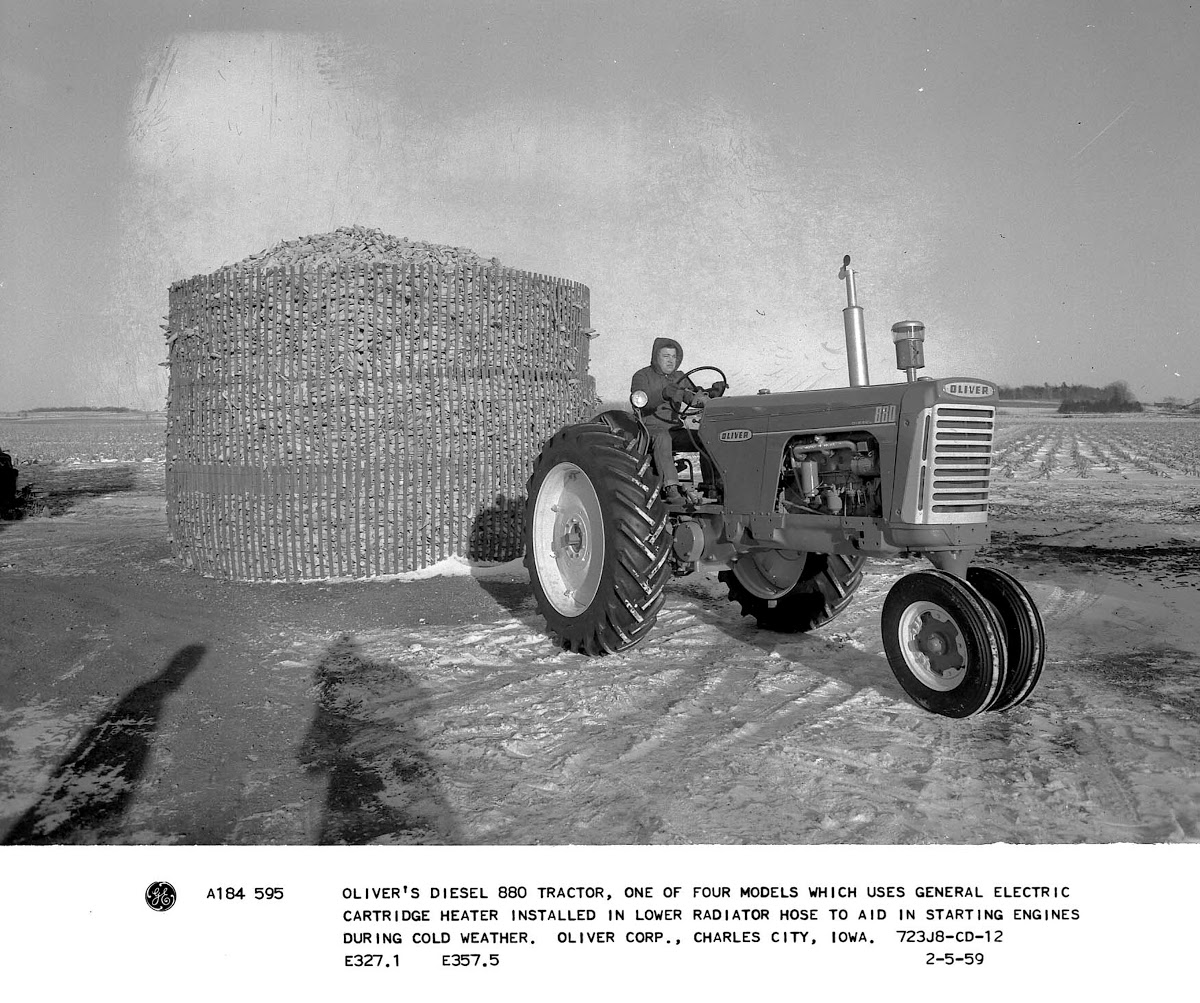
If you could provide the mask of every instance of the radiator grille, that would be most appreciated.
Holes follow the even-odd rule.
[[[964,515],[967,521],[986,519],[992,455],[995,408],[984,406],[942,404],[934,407],[932,425],[932,469],[928,484],[927,511],[941,517],[937,522]]]

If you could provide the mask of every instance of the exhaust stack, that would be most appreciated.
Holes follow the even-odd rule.
[[[869,385],[869,381],[862,307],[857,305],[854,272],[850,267],[850,255],[844,255],[843,265],[838,277],[846,281],[848,306],[843,310],[850,386],[855,387]]]

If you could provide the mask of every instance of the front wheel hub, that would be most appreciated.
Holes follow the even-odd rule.
[[[943,608],[935,603],[924,601],[911,604],[901,616],[899,625],[900,639],[905,662],[916,677],[930,689],[946,692],[955,688],[961,681],[967,665],[966,645],[961,630],[951,615]]]

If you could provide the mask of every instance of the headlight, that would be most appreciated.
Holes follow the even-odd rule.
[[[648,395],[643,391],[639,390],[632,393],[630,397],[630,401],[634,408],[640,409],[646,406],[648,402]]]

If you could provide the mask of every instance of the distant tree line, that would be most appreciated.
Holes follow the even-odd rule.
[[[1084,384],[1069,384],[1065,381],[1059,384],[1044,383],[1039,385],[1029,384],[1018,386],[998,386],[998,395],[1001,400],[1027,400],[1053,402],[1059,402],[1058,413],[1091,413],[1142,412],[1144,407],[1136,399],[1125,381],[1119,380],[1102,387],[1097,387]]]
[[[1082,384],[1069,384],[1064,381],[1060,384],[1045,383],[1038,385],[1029,384],[1013,387],[1001,385],[997,388],[999,398],[1003,400],[1031,400],[1067,403],[1105,404],[1109,406],[1101,410],[1143,410],[1131,392],[1127,383],[1123,380],[1111,383],[1104,387],[1098,387]]]
[[[1143,412],[1143,406],[1134,396],[1125,381],[1119,380],[1099,389],[1088,387],[1085,395],[1065,397],[1058,408],[1059,413],[1092,413]]]

